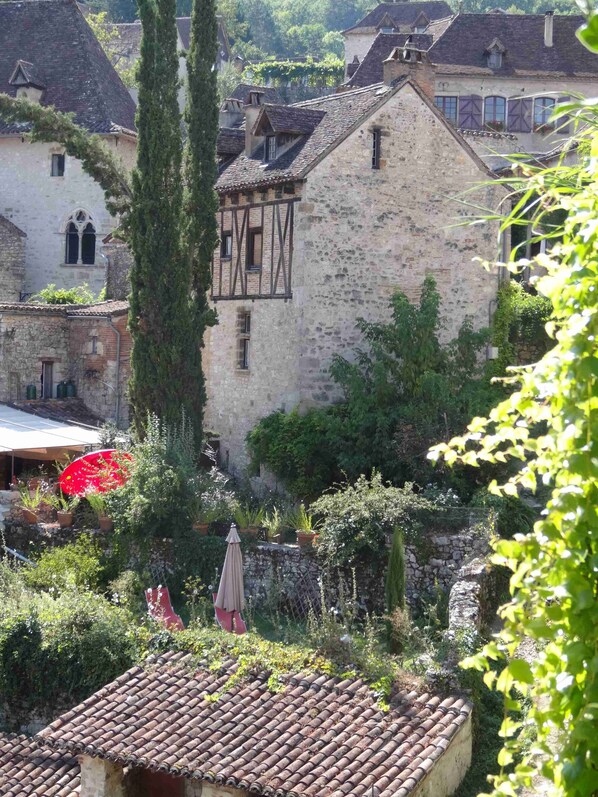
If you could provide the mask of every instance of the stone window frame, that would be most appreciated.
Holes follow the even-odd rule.
[[[63,225],[62,230],[65,240],[64,265],[69,266],[96,266],[97,254],[97,244],[99,232],[98,227],[92,214],[84,208],[78,208],[69,214]],[[84,245],[91,248],[93,258],[89,260],[89,253],[84,249]],[[89,240],[93,237],[93,241]]]
[[[245,308],[240,308],[237,312],[237,348],[236,359],[237,371],[241,373],[247,373],[250,369],[250,352],[251,330],[251,311]]]
[[[483,106],[483,125],[484,129],[500,132],[507,130],[507,109],[508,105],[506,97],[499,95],[489,95],[484,97]],[[500,102],[502,105],[502,114],[498,110]],[[490,114],[492,119],[487,119]],[[502,115],[502,119],[499,117]]]

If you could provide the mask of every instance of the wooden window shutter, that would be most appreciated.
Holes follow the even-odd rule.
[[[532,120],[533,98],[512,98],[508,100],[508,132],[530,133],[532,129]]]
[[[483,106],[482,96],[474,95],[469,96],[463,96],[459,98],[459,128],[465,129],[478,130],[482,128]]]
[[[569,115],[565,115],[560,117],[556,121],[556,127],[560,135],[569,135],[571,132],[571,124]],[[558,105],[564,103],[568,103],[571,101],[571,97],[567,95],[564,95],[557,98],[557,106],[555,110],[558,111]]]

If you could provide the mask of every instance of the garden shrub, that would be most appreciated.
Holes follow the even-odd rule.
[[[366,476],[360,476],[355,483],[341,487],[333,492],[326,493],[311,506],[311,510],[320,519],[318,551],[330,567],[352,567],[370,564],[378,567],[388,561],[387,541],[397,526],[401,528],[407,540],[414,538],[419,530],[421,513],[434,507],[432,503],[413,492],[411,484],[399,489],[383,482],[381,474],[375,471],[369,480]]]
[[[538,512],[524,502],[521,498],[514,496],[497,495],[489,493],[485,488],[474,494],[470,505],[476,507],[486,507],[494,512],[496,533],[502,538],[511,538],[516,534],[527,534],[532,530],[535,522],[538,518]]]
[[[58,305],[83,304],[91,304],[95,301],[100,301],[100,297],[96,300],[87,283],[83,283],[83,285],[69,288],[58,288],[53,282],[28,299],[28,303],[40,303]]]
[[[103,570],[101,559],[102,553],[98,545],[89,534],[81,534],[74,543],[44,551],[37,559],[34,566],[29,566],[24,569],[24,577],[26,585],[32,589],[60,593],[67,589],[78,588],[86,590],[95,590],[99,585]]]

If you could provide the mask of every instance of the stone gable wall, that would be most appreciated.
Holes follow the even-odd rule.
[[[25,255],[26,237],[20,234],[18,230],[0,215],[0,302],[14,302],[19,300],[23,285],[25,269]]]
[[[34,293],[54,282],[58,287],[71,287],[86,282],[96,295],[104,286],[106,274],[106,260],[101,256],[102,240],[117,225],[106,209],[103,193],[99,185],[83,172],[79,161],[67,155],[64,177],[51,177],[51,155],[65,151],[58,144],[32,143],[19,137],[0,138],[0,212],[27,234],[25,264],[25,292]],[[96,225],[96,263],[92,266],[65,265],[65,244],[64,225],[70,214],[76,209],[84,209],[91,213]],[[122,159],[124,168],[132,168],[135,154],[135,143],[123,138],[105,137],[106,142],[115,154]]]

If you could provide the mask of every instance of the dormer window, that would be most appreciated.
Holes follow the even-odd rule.
[[[395,28],[393,27],[383,27],[378,30],[382,33],[389,34],[395,33]]]
[[[25,99],[34,102],[40,102],[43,92],[45,88],[45,84],[33,63],[18,59],[8,83],[15,88],[16,97],[20,99]]]
[[[503,56],[506,51],[505,47],[496,37],[486,49],[487,63],[488,67],[492,69],[500,69],[503,64]]]
[[[276,160],[277,154],[277,143],[275,135],[267,135],[265,143],[265,162],[269,163]]]

